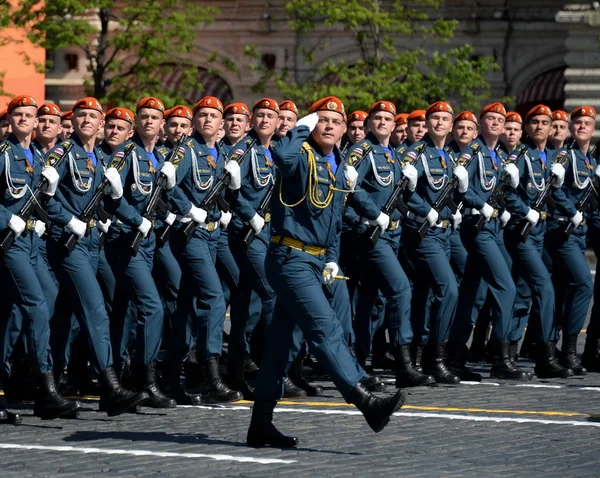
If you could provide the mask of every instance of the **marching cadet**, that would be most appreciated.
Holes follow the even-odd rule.
[[[517,112],[507,112],[504,133],[501,135],[500,140],[504,148],[504,151],[508,154],[512,153],[517,147],[521,140],[523,129],[523,119]]]
[[[62,131],[61,120],[61,111],[57,104],[44,104],[38,108],[38,124],[35,130],[36,133],[34,143],[35,147],[41,152],[43,157],[54,147]]]
[[[390,143],[397,149],[402,146],[407,138],[408,117],[408,113],[401,113],[396,115],[394,119],[395,127],[390,138]]]
[[[73,111],[69,111],[61,114],[61,124],[62,130],[59,136],[60,140],[63,141],[70,138],[73,132]]]
[[[356,181],[356,171],[347,165],[339,168],[334,177],[330,164],[340,152],[336,146],[344,131],[343,103],[333,96],[317,100],[308,111],[313,114],[304,119],[273,147],[273,160],[279,172],[275,187],[276,194],[272,206],[272,234],[266,260],[266,271],[269,282],[277,294],[276,312],[268,331],[266,346],[257,381],[256,398],[247,437],[248,446],[294,447],[298,444],[297,438],[282,435],[272,423],[274,409],[283,392],[284,377],[297,352],[294,336],[295,326],[300,327],[313,353],[325,369],[346,400],[356,405],[375,432],[381,431],[389,421],[390,416],[405,402],[402,390],[388,399],[380,399],[368,392],[360,382],[365,375],[343,338],[340,324],[323,291],[322,282],[332,283],[338,273],[338,249],[346,187]]]
[[[382,211],[402,174],[409,179],[409,186],[414,192],[417,170],[410,164],[403,169],[396,159],[389,142],[394,127],[395,106],[387,101],[378,101],[370,107],[367,123],[369,133],[365,139],[351,147],[348,154],[348,165],[360,163],[358,170],[357,189],[352,196],[351,205],[360,217],[359,234],[366,234],[367,225],[375,225],[381,229],[381,236],[373,248],[360,247],[358,253],[361,264],[361,281],[354,325],[356,336],[356,353],[360,363],[369,355],[373,335],[382,325],[385,315],[389,318],[389,329],[392,345],[396,354],[396,388],[434,384],[433,377],[421,373],[414,369],[410,354],[410,346],[413,337],[410,321],[410,309],[411,295],[410,284],[397,258],[401,231],[399,210],[389,216]],[[378,321],[372,321],[373,310],[380,293],[385,301],[385,313],[378,314]]]
[[[567,112],[560,110],[554,110],[552,113],[552,131],[549,140],[553,149],[560,150],[564,145],[569,133],[570,118]]]
[[[225,170],[230,178],[229,189],[236,190],[242,186],[238,162],[219,160],[222,153],[217,142],[217,134],[223,122],[223,106],[220,100],[206,95],[195,105],[193,111],[194,134],[186,141],[186,153],[176,166],[177,170],[177,186],[172,190],[170,203],[173,211],[180,216],[179,223],[170,240],[170,245],[182,269],[182,277],[176,310],[164,365],[164,378],[173,392],[181,395],[179,381],[181,365],[190,352],[193,339],[197,339],[197,353],[206,387],[206,393],[212,400],[222,402],[239,400],[243,397],[240,392],[232,390],[223,382],[219,369],[219,358],[222,352],[223,327],[226,309],[222,286],[216,268],[217,248],[221,234],[219,224],[221,213],[216,204],[209,204],[210,210],[203,209],[203,200]],[[183,231],[187,227],[194,228],[189,239]]]
[[[118,171],[111,167],[105,172],[98,160],[100,153],[95,144],[96,134],[102,120],[102,106],[96,98],[87,97],[76,102],[73,108],[74,131],[70,141],[74,144],[67,161],[62,162],[58,170],[61,179],[55,196],[50,199],[48,215],[52,223],[48,245],[48,254],[51,265],[56,274],[60,285],[55,312],[51,323],[59,345],[62,339],[62,349],[52,351],[56,366],[61,372],[69,357],[66,347],[73,312],[91,345],[90,360],[95,371],[99,373],[99,381],[101,386],[100,409],[113,416],[123,413],[148,399],[147,393],[134,393],[123,388],[114,371],[110,339],[109,322],[101,289],[96,278],[98,260],[99,238],[96,217],[87,224],[78,218],[94,195],[97,188],[105,177],[110,185],[110,198],[117,201],[122,197],[123,190]],[[74,233],[78,239],[70,254],[65,248],[65,240]],[[51,164],[62,151],[60,144],[51,151],[46,161]]]
[[[357,110],[350,114],[348,118],[348,123],[346,135],[348,139],[349,146],[353,145],[363,140],[368,132],[365,126],[365,122],[369,114],[361,110]]]
[[[552,154],[547,144],[551,126],[551,109],[544,105],[538,105],[530,110],[525,117],[528,140],[509,156],[508,163],[517,165],[520,179],[516,188],[507,189],[505,195],[506,208],[511,216],[505,230],[504,238],[506,247],[512,259],[512,272],[517,281],[518,291],[511,334],[511,358],[516,357],[516,348],[528,323],[537,332],[534,340],[540,344],[540,349],[536,355],[535,373],[541,378],[565,378],[573,374],[571,370],[561,367],[556,361],[554,343],[555,326],[554,322],[555,294],[550,275],[542,258],[547,224],[547,205],[537,209],[532,208],[538,196],[553,175],[557,178],[551,190],[552,196],[557,203],[564,203],[566,198],[561,187],[565,174],[563,166],[558,162],[551,163]],[[524,242],[521,234],[522,226],[527,222],[531,223],[531,231]]]
[[[438,383],[458,383],[461,379],[449,371],[444,361],[445,347],[458,299],[458,284],[450,263],[450,244],[451,226],[456,227],[461,219],[460,213],[455,215],[447,204],[438,211],[433,206],[452,176],[458,181],[454,201],[457,205],[468,188],[468,174],[463,165],[454,166],[444,147],[447,137],[451,132],[453,117],[452,107],[446,102],[440,101],[431,105],[425,112],[427,133],[422,140],[413,143],[404,156],[404,161],[414,162],[418,172],[416,191],[409,198],[407,204],[409,210],[402,237],[402,241],[415,270],[422,271],[414,277],[413,301],[412,306],[412,326],[415,333],[415,367],[425,345],[423,365],[424,372],[432,375]],[[431,288],[434,299],[429,312],[429,338],[426,320],[426,297]],[[426,222],[429,227],[422,241],[418,231]],[[414,122],[420,122],[420,113],[411,126],[416,128]],[[409,130],[412,122],[409,115]]]
[[[126,145],[135,147],[126,162],[118,169],[123,187],[123,196],[114,210],[117,220],[107,235],[106,248],[106,257],[115,276],[116,282],[111,319],[113,354],[117,374],[123,369],[131,343],[135,340],[135,353],[132,359],[131,375],[135,390],[146,392],[149,397],[144,406],[155,408],[172,408],[176,406],[176,401],[165,396],[157,386],[155,369],[162,337],[164,311],[157,288],[152,277],[152,272],[156,240],[152,223],[153,217],[147,217],[143,213],[152,194],[159,175],[165,176],[168,190],[176,185],[175,168],[172,163],[164,161],[169,150],[156,144],[163,121],[164,104],[156,97],[145,97],[137,103],[135,120],[136,132]],[[109,168],[117,168],[126,149],[122,146],[114,152]],[[138,230],[143,236],[137,253],[132,253],[132,242]],[[135,312],[127,313],[131,304],[135,307]]]
[[[565,157],[566,174],[562,189],[568,200],[556,203],[550,210],[544,247],[551,257],[554,289],[564,291],[565,301],[557,306],[557,325],[562,328],[563,344],[561,350],[560,364],[573,370],[576,375],[586,375],[586,370],[578,360],[576,348],[577,339],[585,320],[593,293],[593,282],[585,255],[587,226],[586,222],[587,212],[578,210],[578,202],[591,185],[594,175],[600,175],[600,171],[589,151],[596,120],[596,110],[590,106],[581,106],[571,111],[571,135],[574,140],[573,146],[560,149],[556,158]],[[571,234],[567,236],[564,232],[565,226],[570,222],[574,228]]]
[[[225,108],[224,113],[224,127],[226,134],[223,143],[229,150],[241,141],[247,134],[251,128],[250,117],[250,112],[248,106],[244,103],[232,103]]]
[[[55,195],[59,176],[53,165],[44,166],[37,158],[31,140],[34,129],[37,125],[38,104],[31,96],[20,95],[11,100],[7,109],[11,132],[7,140],[2,144],[4,160],[0,162],[0,187],[2,191],[0,203],[0,230],[4,239],[9,233],[14,233],[15,241],[9,249],[3,250],[0,275],[1,285],[3,289],[2,323],[14,332],[15,340],[23,329],[27,339],[28,349],[33,356],[32,361],[35,365],[39,390],[34,405],[34,415],[44,419],[52,419],[75,416],[81,405],[77,402],[67,400],[57,392],[53,371],[53,365],[49,342],[50,334],[50,308],[46,303],[45,294],[37,273],[38,241],[45,228],[44,222],[38,219],[20,218],[19,213],[42,177],[48,182],[43,192],[48,199]],[[3,368],[0,372],[4,384],[10,373],[6,366],[16,340],[10,342],[8,334],[1,336],[2,343],[0,360]],[[0,418],[10,419],[5,410],[0,410]],[[19,312],[11,314],[13,304],[19,307]]]
[[[3,141],[7,139],[11,131],[10,125],[8,119],[8,114],[7,109],[5,109],[0,111],[0,141]]]
[[[289,130],[294,128],[298,119],[298,111],[296,106],[294,102],[290,100],[285,100],[279,103],[279,110],[280,108],[279,118],[276,131],[275,132],[275,137],[280,138],[285,137]]]
[[[427,132],[426,111],[424,110],[415,110],[409,114],[407,118],[408,124],[406,132],[407,136],[405,143],[407,146],[411,146],[412,144],[421,140]]]
[[[469,188],[464,196],[465,220],[461,229],[461,239],[468,253],[464,276],[459,295],[456,316],[450,336],[449,354],[457,355],[461,349],[466,350],[466,344],[471,333],[474,303],[482,281],[486,284],[492,299],[491,310],[493,325],[493,339],[497,347],[490,374],[492,378],[516,380],[527,380],[528,376],[513,364],[509,355],[509,336],[516,293],[516,287],[512,278],[510,269],[502,253],[502,236],[501,223],[506,223],[507,217],[502,218],[497,205],[490,204],[490,198],[495,187],[499,186],[505,174],[511,188],[516,188],[519,180],[518,170],[514,164],[503,165],[505,157],[497,146],[503,130],[507,112],[501,103],[492,103],[481,110],[479,118],[480,135],[470,146],[473,157],[467,168],[469,172]],[[474,227],[482,215],[486,220],[478,234]],[[465,358],[455,360],[463,367]]]

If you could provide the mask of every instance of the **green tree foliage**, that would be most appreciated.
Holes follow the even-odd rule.
[[[49,50],[55,50],[76,45],[85,53],[89,72],[88,93],[104,101],[112,101],[121,105],[131,105],[143,95],[158,95],[169,105],[183,100],[182,93],[197,87],[198,68],[187,59],[192,51],[196,28],[203,23],[212,22],[219,10],[213,7],[203,7],[191,2],[179,2],[175,0],[129,0],[125,2],[110,0],[20,0],[10,14],[13,25],[26,28],[30,41]],[[160,80],[175,69],[182,71],[182,78],[178,85],[166,85]]]
[[[322,96],[335,95],[345,101],[347,110],[368,109],[371,104],[380,99],[392,100],[402,112],[425,107],[432,102],[442,99],[452,101],[455,107],[471,108],[477,106],[482,99],[489,96],[490,88],[484,76],[497,67],[491,57],[474,57],[472,47],[468,45],[442,50],[438,49],[453,37],[457,22],[453,20],[431,19],[427,12],[439,7],[443,2],[439,0],[415,0],[410,3],[399,0],[290,0],[285,4],[291,27],[297,32],[303,45],[301,50],[308,72],[284,70],[275,74],[266,71],[256,88],[264,88],[273,81],[285,97],[304,100],[304,107]],[[351,36],[357,48],[353,60],[331,59],[324,62],[316,62],[320,51],[335,42],[342,34]],[[411,49],[399,49],[400,40],[410,39]]]

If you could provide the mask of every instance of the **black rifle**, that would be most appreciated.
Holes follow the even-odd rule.
[[[394,189],[387,202],[381,210],[381,212],[389,216],[398,208],[402,200],[402,195],[408,186],[409,180],[403,175],[395,185]],[[374,248],[382,232],[380,226],[376,225],[368,228],[365,233],[368,247]],[[424,142],[414,150],[415,156],[409,164],[415,165],[426,146]]]
[[[205,197],[199,206],[199,208],[204,209],[207,213],[207,217],[214,208],[216,204],[222,212],[229,212],[229,205],[222,194],[230,183],[231,179],[230,175],[227,171],[223,171],[215,184]],[[192,237],[198,224],[192,220],[184,226],[181,230],[185,238],[187,244]],[[254,138],[247,146],[246,150],[234,160],[240,165],[257,142]]]
[[[45,193],[48,183],[47,177],[42,176],[36,185],[35,189],[21,208],[17,215],[27,223],[34,213],[42,220],[46,223],[47,215],[43,208],[46,204],[49,197]],[[2,255],[6,254],[13,244],[16,239],[16,234],[12,229],[8,228],[0,241],[0,248]],[[54,159],[52,166],[57,167],[69,153],[73,146],[73,141],[62,143],[63,153],[58,158]],[[0,155],[4,154],[10,145],[6,141],[0,148]],[[26,228],[23,234],[28,233]]]
[[[87,224],[93,219],[96,214],[102,213],[100,205],[105,195],[107,194],[111,184],[105,176],[95,191],[93,196],[83,210],[78,219]],[[80,237],[76,233],[71,233],[63,243],[61,247],[66,257],[67,255],[68,257],[75,247]],[[122,169],[130,156],[136,147],[134,143],[130,143],[125,149],[124,155],[114,167],[118,170]],[[86,233],[89,233],[89,227]]]
[[[436,200],[432,207],[439,215],[446,206],[453,202],[452,199],[454,192],[458,184],[458,178],[454,175],[448,179],[444,188]],[[418,233],[421,240],[425,237],[430,227],[429,222],[426,220],[419,226]],[[457,164],[464,166],[466,169],[475,156],[479,151],[480,147],[477,143],[476,145],[471,146],[472,154],[463,164]],[[454,205],[454,214],[459,209]]]
[[[153,193],[148,201],[142,214],[142,217],[151,221],[156,211],[166,212],[167,208],[161,198],[161,197],[167,186],[167,178],[162,174],[159,175],[155,182]],[[132,256],[136,256],[141,242],[144,237],[143,233],[138,230],[135,234],[134,238],[130,247]],[[176,156],[186,136],[182,135],[177,141],[165,162],[171,162]]]
[[[504,194],[508,186],[508,179],[505,173],[500,183],[494,189],[487,202],[491,206],[497,210],[500,210],[503,206],[503,202]],[[508,164],[516,164],[520,158],[524,155],[528,148],[523,142],[516,151],[516,156],[514,160],[507,162],[505,166]],[[478,218],[475,224],[475,236],[479,233],[487,221],[485,217],[482,213]]]
[[[546,183],[545,188],[538,195],[534,203],[531,207],[539,213],[545,204],[556,181],[558,179],[553,173]],[[524,244],[527,240],[533,224],[526,220],[522,223],[520,234],[520,239]],[[557,162],[561,164],[567,159],[569,151],[573,148],[575,141],[574,139],[565,150],[564,161],[562,161],[560,155],[557,157],[555,163]]]
[[[268,213],[269,214],[271,201],[275,185],[274,178],[273,182],[268,189],[266,194],[263,198],[256,212],[259,216],[265,218]],[[242,233],[242,237],[241,242],[247,250],[254,239],[256,234],[254,228],[250,225],[246,225]]]

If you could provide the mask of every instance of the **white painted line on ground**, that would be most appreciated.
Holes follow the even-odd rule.
[[[481,422],[494,422],[532,423],[552,425],[588,426],[600,428],[600,422],[593,422],[569,420],[556,420],[525,418],[518,418],[491,416],[482,416],[459,414],[442,413],[420,412],[397,412],[393,415],[411,418],[427,418],[459,420]],[[311,413],[329,415],[362,415],[362,411],[354,410],[329,409],[276,407],[274,411],[278,413]],[[215,408],[219,410],[249,411],[250,406],[227,406],[209,407],[208,406],[185,406],[191,408],[202,408],[206,409]]]
[[[164,452],[145,450],[135,450],[111,449],[84,447],[28,445],[8,443],[0,443],[0,449],[40,450],[45,451],[70,452],[98,454],[117,455],[147,456],[185,458],[206,458],[221,461],[231,461],[247,463],[268,464],[291,464],[296,463],[296,460],[286,460],[266,458],[262,458],[216,454],[188,453]]]

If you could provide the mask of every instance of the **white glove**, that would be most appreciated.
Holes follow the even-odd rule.
[[[112,223],[111,219],[107,219],[106,222],[99,221],[98,224],[98,226],[99,230],[105,234],[107,234],[110,227]]]
[[[230,182],[228,188],[232,190],[236,190],[240,189],[241,185],[241,177],[240,168],[239,164],[235,161],[229,161],[225,163],[224,169],[230,174]]]
[[[489,222],[492,217],[494,210],[494,208],[487,203],[483,204],[485,205],[478,211],[485,217],[487,223],[488,222]]]
[[[458,227],[462,222],[462,215],[459,210],[458,212],[457,210],[456,214],[452,214],[451,216],[452,222],[452,227],[455,231]]]
[[[407,164],[402,170],[404,177],[406,177],[408,181],[408,187],[409,191],[414,192],[417,185],[418,173],[415,167],[411,164]]]
[[[256,214],[250,219],[249,223],[250,225],[254,230],[256,235],[260,234],[265,224],[264,220],[260,215]]]
[[[439,219],[439,215],[437,211],[434,209],[432,207],[426,217],[427,222],[429,223],[430,227],[433,227],[437,223]]]
[[[142,222],[137,228],[143,235],[144,239],[147,236],[152,226],[152,222],[145,218],[142,218]]]
[[[34,229],[38,237],[42,237],[46,230],[46,226],[45,222],[40,220],[36,220],[34,224]]]
[[[524,218],[534,226],[538,223],[540,216],[539,212],[535,210],[530,208],[530,209],[526,216]]]
[[[595,170],[595,174],[596,176],[600,177],[600,165],[598,165]]]
[[[581,212],[579,210],[574,216],[570,218],[570,220],[574,227],[576,228],[580,225],[583,220],[583,216]]]
[[[232,218],[232,213],[230,212],[222,212],[221,214],[220,223],[222,228],[225,229],[227,228]]]
[[[553,163],[551,166],[551,171],[554,176],[556,176],[556,180],[553,185],[556,189],[561,188],[564,183],[565,175],[565,170],[563,166],[561,164],[557,163]]]
[[[500,216],[500,222],[502,227],[507,226],[505,225],[509,222],[511,215],[508,211],[504,210]]]
[[[352,190],[356,189],[355,188],[358,176],[358,173],[354,167],[347,164],[345,164],[344,173],[347,186]]]
[[[47,179],[48,183],[46,189],[44,193],[49,196],[54,196],[58,183],[59,179],[59,175],[55,168],[51,166],[45,166],[41,173],[41,175]]]
[[[26,223],[23,219],[18,216],[14,215],[12,215],[8,223],[8,227],[15,232],[16,237],[18,237],[22,234],[26,227]]]
[[[468,173],[464,166],[460,165],[454,168],[453,175],[457,178],[458,182],[458,189],[459,193],[465,193],[468,188]]]
[[[334,262],[329,262],[325,264],[323,272],[323,283],[327,285],[331,284],[335,280],[335,276],[337,276],[339,272],[339,266]]]
[[[85,236],[87,228],[86,224],[75,217],[73,217],[66,226],[66,230],[75,234],[81,239]]]
[[[187,213],[186,217],[190,218],[194,221],[198,223],[205,223],[207,217],[207,213],[208,212],[201,208],[196,207],[192,203],[190,211]]]
[[[382,212],[381,212],[379,216],[375,220],[375,224],[380,227],[382,232],[384,232],[389,227],[390,219],[388,215]]]
[[[173,224],[176,218],[176,216],[174,213],[170,212],[169,212],[167,216],[164,220],[163,222],[169,226]]]
[[[311,132],[313,131],[317,124],[319,119],[318,114],[314,112],[298,120],[296,124],[296,127],[301,126],[307,126]]]
[[[163,166],[160,171],[165,177],[167,181],[167,189],[171,189],[175,186],[176,182],[176,170],[171,162],[165,162]]]
[[[515,164],[509,163],[504,167],[504,171],[508,177],[508,184],[511,188],[516,189],[519,183],[519,171]]]
[[[117,200],[121,198],[123,194],[123,188],[120,176],[116,168],[112,167],[105,170],[104,177],[110,182],[111,190],[110,195],[113,200]]]

